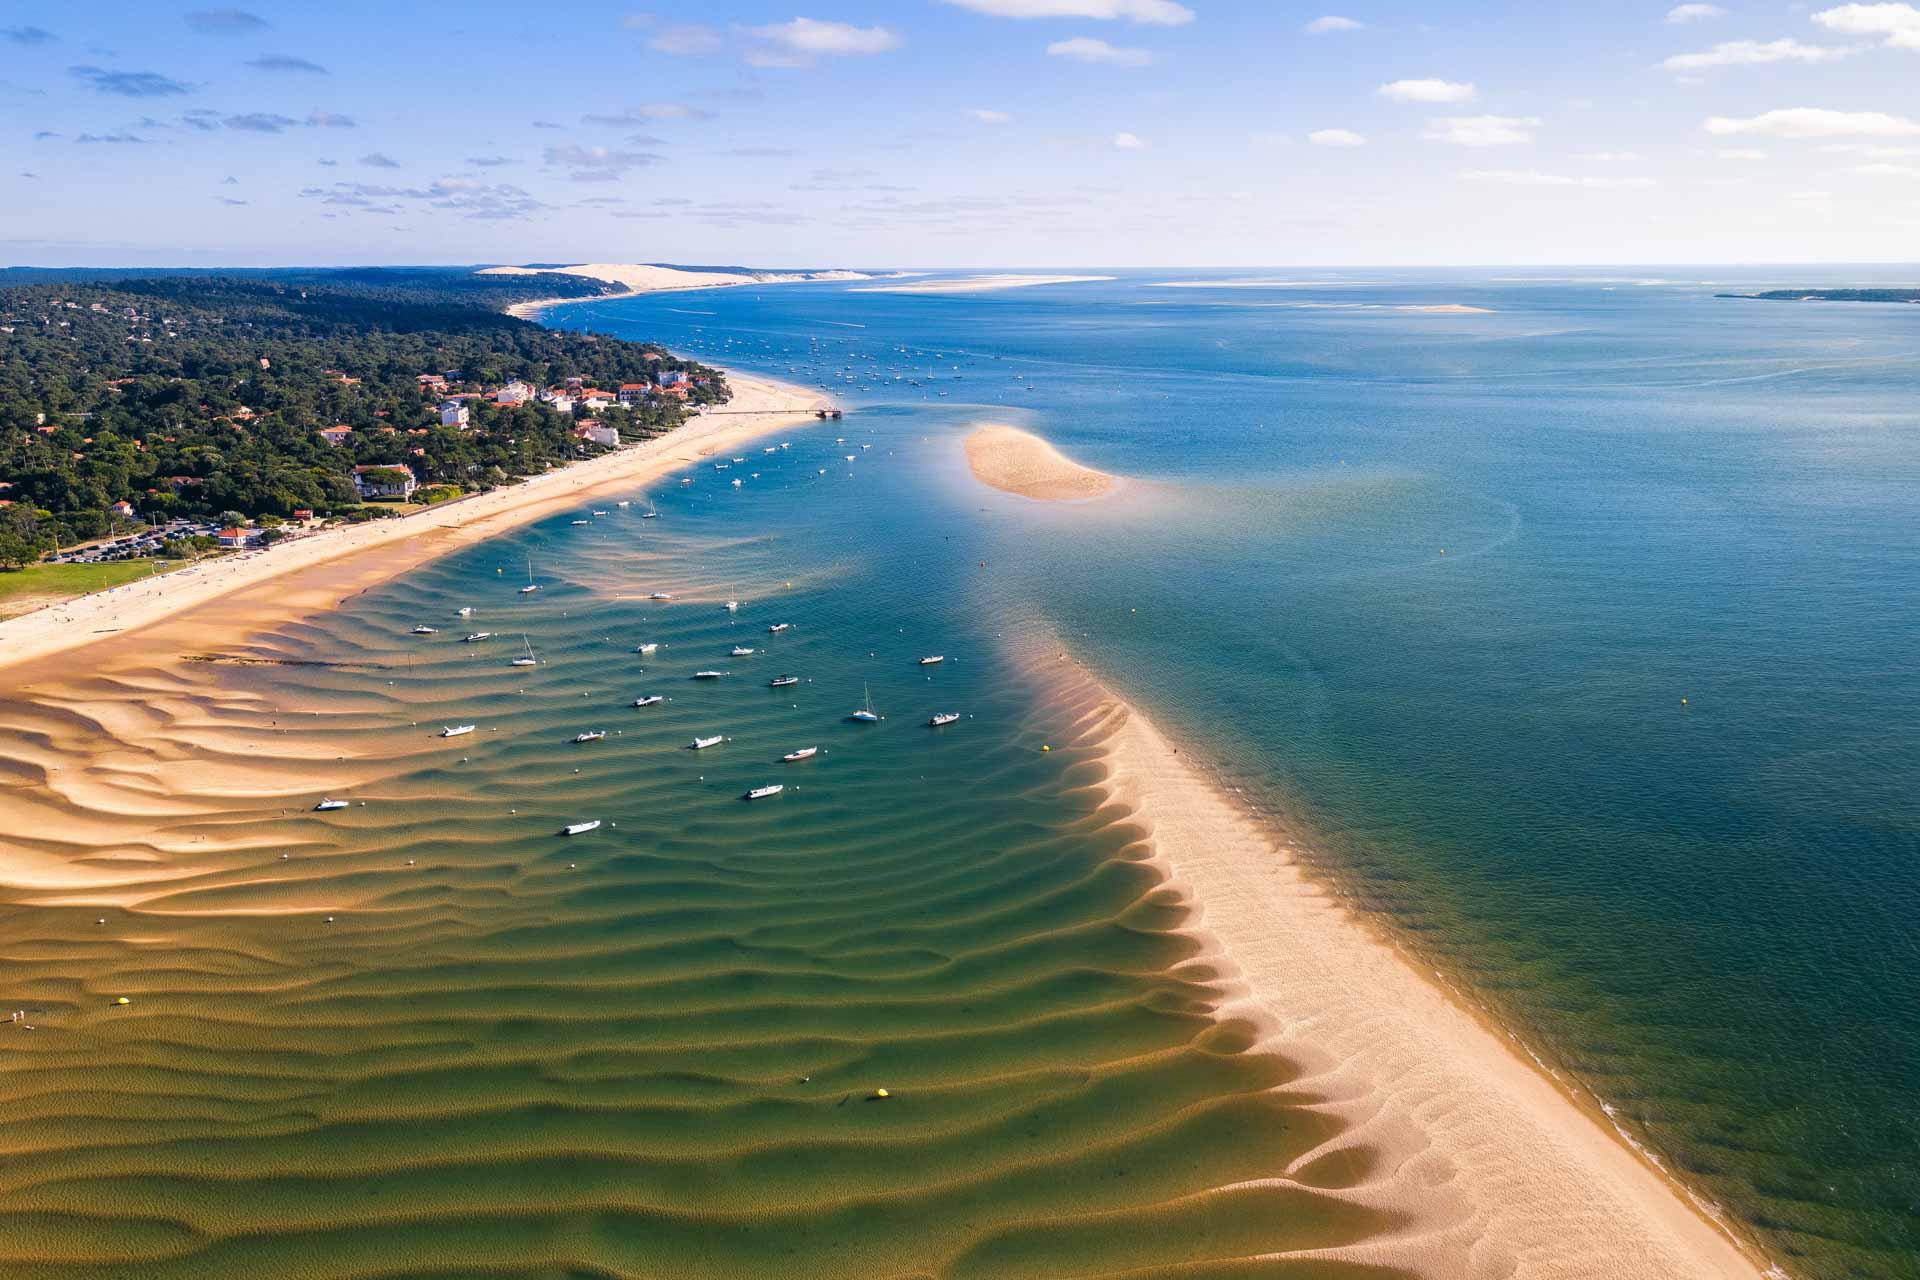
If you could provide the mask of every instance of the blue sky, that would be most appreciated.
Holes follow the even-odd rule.
[[[1910,4],[1386,3],[1358,0],[794,0],[693,5],[345,2],[224,6],[13,0],[0,13],[1,262],[29,264],[224,264],[636,260],[807,266],[1079,266],[1911,261],[1920,217],[1920,8]]]

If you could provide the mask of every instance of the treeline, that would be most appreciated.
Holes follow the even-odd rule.
[[[512,407],[471,399],[469,430],[440,424],[438,387],[421,388],[420,374],[441,375],[452,392],[489,392],[517,379],[542,389],[575,378],[608,391],[678,370],[694,381],[690,403],[721,402],[728,393],[718,373],[652,346],[540,327],[499,313],[496,307],[529,297],[592,296],[602,286],[570,276],[490,277],[424,270],[277,273],[247,278],[188,276],[0,287],[0,501],[10,502],[9,530],[30,522],[36,538],[64,545],[102,535],[114,527],[111,504],[126,499],[143,519],[239,512],[251,517],[343,509],[359,502],[351,479],[355,465],[408,465],[423,484],[482,490],[601,449],[572,435],[577,417],[534,402]],[[683,421],[684,405],[670,395],[595,414],[629,440],[669,431]],[[318,433],[341,425],[352,429],[337,446]]]

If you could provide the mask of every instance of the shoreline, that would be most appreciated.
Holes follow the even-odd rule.
[[[451,501],[415,514],[324,531],[267,550],[244,552],[86,595],[0,621],[0,671],[154,627],[192,609],[259,586],[366,553],[382,551],[380,578],[390,578],[419,563],[542,517],[582,499],[614,489],[644,485],[708,452],[717,452],[779,428],[808,424],[827,397],[790,384],[722,369],[735,396],[724,407],[704,413],[664,436],[522,480],[517,484]]]
[[[1247,1019],[1263,1030],[1255,1049],[1276,1052],[1308,1067],[1289,1087],[1321,1095],[1323,1109],[1348,1121],[1333,1150],[1371,1149],[1374,1173],[1348,1190],[1355,1202],[1401,1216],[1402,1228],[1334,1254],[1353,1261],[1402,1266],[1429,1276],[1508,1278],[1590,1275],[1631,1280],[1777,1280],[1785,1274],[1762,1258],[1695,1192],[1616,1127],[1494,1020],[1470,1006],[1316,878],[1289,841],[1229,797],[1227,785],[1048,635],[1008,643],[1017,664],[1039,686],[1046,711],[1066,714],[1070,747],[1091,754],[1101,775],[1086,785],[1100,807],[1123,805],[1146,831],[1153,863],[1190,913],[1186,928],[1227,976],[1217,1017]]]

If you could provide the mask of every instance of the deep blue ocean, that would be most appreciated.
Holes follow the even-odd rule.
[[[1110,281],[939,297],[874,291],[857,283],[721,289],[558,307],[545,322],[664,343],[686,354],[823,388],[847,408],[847,439],[921,444],[926,502],[849,505],[844,539],[912,583],[941,614],[1046,619],[1106,678],[1298,829],[1329,876],[1441,965],[1798,1273],[1828,1276],[1912,1276],[1920,1235],[1920,306],[1743,301],[1715,294],[1787,285],[1905,282],[1896,272],[1661,268],[1657,271],[1124,273]],[[981,421],[1013,422],[1132,482],[1122,501],[1083,509],[1039,506],[977,488],[960,461],[964,430]],[[930,553],[929,520],[965,530],[953,554]]]

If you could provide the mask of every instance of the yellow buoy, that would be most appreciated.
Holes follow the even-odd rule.
[[[1050,751],[1050,745],[1043,745],[1042,750],[1046,752]]]
[[[885,1088],[879,1088],[870,1096],[875,1100],[884,1100],[889,1098],[891,1093]]]
[[[1688,705],[1688,699],[1683,697],[1680,700],[1681,705]]]
[[[116,1005],[123,1006],[130,1005],[131,1002],[129,998],[123,996],[118,998],[114,1001]]]

